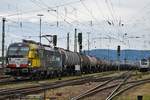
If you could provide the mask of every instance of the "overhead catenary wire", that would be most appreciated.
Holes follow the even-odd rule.
[[[89,13],[93,19],[99,23],[99,22],[92,13],[84,3],[83,0],[80,0],[82,5],[83,5],[83,6]],[[106,29],[103,27],[104,31],[107,33]],[[108,36],[107,34],[106,36]],[[111,35],[112,35],[112,34],[111,33]]]
[[[112,11],[110,6],[108,2],[108,0],[105,0],[105,3],[108,10],[110,14],[110,18],[112,18],[108,20],[108,24],[111,25],[114,25],[115,23],[115,18]],[[110,23],[111,24],[109,24],[109,23]]]
[[[49,10],[49,8],[43,8],[41,9],[29,10],[20,12],[18,13],[19,12],[15,13],[6,15],[2,15],[0,16],[1,18],[5,17],[9,18],[7,17],[11,17],[22,14],[26,14],[30,13],[37,12],[45,10]],[[54,9],[55,8],[64,6],[73,4],[77,3],[81,3],[80,2],[79,0],[75,1],[74,1],[62,4],[51,7],[50,6],[50,10],[52,7]],[[31,0],[31,2],[32,2],[32,1]],[[33,2],[34,2],[34,1],[33,0]],[[40,6],[40,8],[41,8],[41,7]]]
[[[107,24],[107,21],[111,27],[113,25],[113,24],[114,23],[110,22],[108,18],[106,18],[102,10],[101,9],[100,4],[96,1],[98,0],[94,0],[95,4],[99,10],[98,9],[99,13],[101,13],[103,17]],[[112,31],[111,28],[110,26],[110,31]]]
[[[65,20],[63,21],[67,22],[68,25],[68,23],[73,26],[75,26],[73,24],[68,22]],[[70,19],[72,18],[66,17]],[[63,17],[61,16],[60,14],[61,18]]]
[[[68,4],[75,3],[75,2],[72,2]],[[65,4],[60,6],[64,6]],[[65,22],[69,23],[65,20]],[[33,1],[33,0],[32,0]],[[76,3],[77,3],[77,2]],[[39,5],[38,5],[39,6]],[[43,8],[44,9],[44,8]],[[17,14],[18,14],[18,13]]]
[[[66,22],[67,24],[74,26],[73,24],[69,22],[66,19],[64,19],[64,22]],[[41,8],[41,6],[40,5],[38,5],[35,2],[32,2]],[[51,15],[55,16],[56,18],[59,16],[53,14],[50,14]],[[64,18],[61,15],[59,15],[62,19]],[[69,17],[67,17],[68,19]],[[50,7],[49,7],[50,8]],[[49,14],[49,13],[48,13]]]
[[[132,17],[132,21],[131,19],[130,23],[133,21],[135,21],[135,23],[138,21],[134,20],[138,18],[138,19],[140,18],[138,17],[137,17],[137,13],[138,15],[139,17],[141,15],[140,13],[140,15],[138,13],[140,12],[144,13],[142,12],[144,11],[145,13],[145,10],[144,9],[150,6],[148,6],[150,3],[146,3],[148,4],[144,5],[144,7],[143,7],[136,12],[135,14],[130,17],[130,20]],[[135,30],[135,28],[132,28],[135,26],[131,26],[129,30],[129,25],[124,27],[126,28],[126,31],[129,35],[130,34],[136,33],[140,31],[139,30]],[[140,24],[138,25],[142,25],[144,24]],[[143,18],[142,16],[141,18]],[[136,17],[136,18],[135,19],[135,17]],[[142,28],[142,30],[143,30],[143,29]],[[144,37],[143,36],[143,38],[144,38]],[[132,38],[132,40],[133,40],[133,39]],[[138,39],[138,41],[139,41],[139,40]]]
[[[64,20],[65,22],[69,23],[69,25],[75,26],[71,23],[66,20]],[[46,6],[45,8],[47,8]],[[61,17],[61,18],[63,18]],[[62,15],[61,16],[62,16]]]
[[[99,23],[99,22],[95,17],[93,14],[84,3],[83,0],[80,0],[80,1],[83,6],[88,12],[95,21]],[[105,29],[104,27],[104,31],[107,32]]]
[[[97,0],[94,0],[94,2],[97,7],[99,12],[103,17],[106,22],[108,20],[105,16],[102,10],[100,5]]]
[[[133,21],[135,21],[135,23],[138,22],[134,19],[140,18],[136,16],[138,15],[139,16],[142,14],[137,14],[142,12],[143,14],[143,11],[146,11],[144,9],[148,7],[149,7],[150,2],[148,3],[147,3],[143,6],[145,7],[143,7],[137,11],[135,11],[137,12],[128,19],[130,19],[132,20],[128,22],[130,23]],[[126,29],[129,33],[133,32],[137,32],[134,30],[135,29],[131,27],[130,31],[129,32],[129,28],[126,27]],[[134,23],[132,23],[132,24],[133,24]],[[134,27],[134,26],[133,25],[133,27]]]
[[[68,24],[69,23],[69,25],[75,26],[73,24],[69,22],[68,21],[67,22],[65,18],[64,22],[66,22]],[[67,18],[71,19],[73,18],[71,18],[67,16]],[[60,14],[59,16],[62,18],[63,18]],[[56,15],[56,17],[57,17],[57,16]],[[79,23],[79,22],[78,21],[78,23]],[[82,24],[82,23],[81,22],[81,24]],[[80,31],[81,31],[81,30],[80,29]]]
[[[11,20],[11,21],[12,22],[18,24],[18,22],[14,21]],[[10,19],[8,19],[9,21],[10,21]],[[31,29],[33,28],[28,28]],[[66,20],[65,22],[67,22]],[[13,27],[14,27],[14,26],[13,25]]]
[[[19,38],[17,34],[16,36],[20,39],[23,39],[25,37],[23,36],[19,36]],[[9,18],[8,21],[12,21],[13,23],[18,24],[18,22],[10,20]],[[9,27],[16,28],[17,28],[17,26],[9,25]],[[32,32],[33,31],[31,27],[30,29],[28,26],[28,30],[29,28]],[[59,29],[61,29],[60,27]],[[28,33],[27,31],[26,33]],[[37,37],[36,35],[35,37]],[[9,33],[10,33],[10,32],[9,31]],[[29,37],[28,36],[28,38],[29,38]]]
[[[120,17],[120,21],[119,18],[116,13],[112,2],[111,0],[105,0],[108,8],[111,14],[113,19],[113,24],[116,26],[114,26],[116,29],[117,34],[118,32],[118,39],[120,37],[121,39],[122,35],[123,33],[124,35],[123,28],[124,24],[122,24],[121,19],[121,15]]]

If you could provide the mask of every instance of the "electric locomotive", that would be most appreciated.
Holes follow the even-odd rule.
[[[23,40],[23,42],[18,43],[14,43],[9,46],[7,53],[7,61],[6,74],[11,75],[15,77],[39,77],[41,78],[46,77],[49,75],[53,75],[60,72],[61,70],[62,63],[61,58],[61,56],[58,50],[55,50],[53,49],[49,46],[44,45],[37,43],[33,41],[27,40]]]

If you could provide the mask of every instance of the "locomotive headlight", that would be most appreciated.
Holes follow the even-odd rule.
[[[30,60],[28,63],[29,67],[30,66],[32,65]]]
[[[29,66],[31,66],[31,63],[28,63]]]
[[[6,63],[6,67],[7,66],[10,64]]]
[[[31,62],[27,64],[29,65],[30,66],[31,66]]]

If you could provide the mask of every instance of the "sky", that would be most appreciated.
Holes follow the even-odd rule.
[[[83,37],[83,49],[86,50],[88,49],[88,34],[89,36],[89,41],[90,41],[89,45],[90,49],[116,49],[119,44],[122,49],[127,49],[150,50],[150,24],[149,26],[150,20],[150,6],[149,8],[150,1],[148,0],[90,0],[0,0],[0,19],[1,17],[0,26],[2,28],[2,18],[5,17],[6,19],[6,24],[5,26],[6,32],[5,42],[6,40],[5,48],[7,48],[10,43],[21,41],[23,39],[31,39],[39,42],[39,22],[40,18],[37,14],[42,14],[41,21],[42,19],[42,35],[48,34],[51,35],[58,35],[58,47],[67,48],[66,43],[67,45],[66,38],[68,32],[70,35],[70,49],[74,51],[74,31],[76,27],[78,33],[82,31]],[[47,40],[43,38],[42,41],[43,44],[49,44]],[[2,38],[2,33],[0,32],[0,41]],[[0,31],[3,29],[0,27]],[[1,40],[0,44],[1,45]]]

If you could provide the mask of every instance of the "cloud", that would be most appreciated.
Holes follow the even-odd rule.
[[[36,14],[43,14],[42,21],[42,32],[45,34],[57,34],[59,38],[64,38],[59,40],[58,41],[58,46],[66,47],[66,42],[65,38],[67,33],[70,32],[71,38],[71,49],[73,50],[74,33],[74,29],[77,28],[79,32],[83,32],[84,42],[84,49],[87,49],[87,32],[91,32],[91,38],[90,36],[91,44],[91,49],[95,48],[108,48],[108,44],[110,48],[116,49],[116,46],[119,44],[123,46],[123,48],[129,48],[128,45],[125,45],[120,41],[123,41],[123,36],[126,32],[130,36],[140,36],[144,35],[148,38],[142,38],[138,39],[138,41],[143,41],[143,39],[148,42],[149,32],[149,24],[150,20],[148,20],[150,16],[149,5],[149,0],[143,0],[139,1],[135,0],[123,0],[125,1],[117,0],[103,0],[80,0],[83,2],[77,2],[74,0],[53,0],[53,2],[50,0],[39,0],[41,1],[35,0],[12,0],[0,0],[0,16],[7,16],[6,28],[7,34],[13,34],[6,38],[9,40],[20,38],[17,41],[23,38],[28,38],[31,36],[29,35],[38,36],[39,34],[39,16]],[[138,44],[137,39],[128,39],[130,44],[130,48],[143,49],[143,42],[141,42],[139,46]],[[107,37],[112,36],[111,44],[109,39],[97,39],[92,41],[92,38],[97,37]],[[71,2],[76,2],[72,4],[67,5],[63,5]],[[58,11],[50,11],[50,7]],[[37,38],[30,38],[37,41],[40,40]],[[123,26],[119,26],[119,23],[123,24]],[[150,49],[148,46],[144,49]],[[7,45],[12,42],[10,40]],[[8,16],[6,15],[13,15],[14,16]],[[47,43],[44,39],[43,42]],[[126,40],[126,44],[129,42]],[[60,7],[56,7],[60,5]],[[62,42],[63,40],[63,44],[61,44]]]

